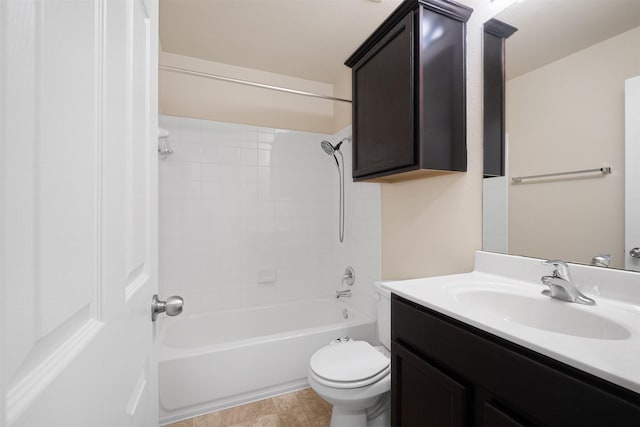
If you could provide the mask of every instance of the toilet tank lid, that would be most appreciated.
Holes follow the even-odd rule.
[[[360,381],[378,374],[389,366],[390,360],[368,343],[364,341],[352,341],[338,344],[330,345],[324,347],[319,350],[311,357],[310,364],[311,369],[319,376],[331,381],[340,382],[349,382]]]

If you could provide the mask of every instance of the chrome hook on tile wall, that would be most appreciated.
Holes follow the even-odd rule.
[[[169,131],[158,127],[158,151],[162,160],[166,159],[166,156],[173,153],[173,151],[168,141]]]

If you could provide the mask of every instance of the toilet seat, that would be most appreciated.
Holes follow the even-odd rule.
[[[354,388],[363,387],[376,382],[390,373],[390,359],[365,341],[350,341],[323,347],[312,356],[310,362],[310,371],[317,382],[328,387],[339,388]]]

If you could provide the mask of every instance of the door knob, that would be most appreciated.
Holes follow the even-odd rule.
[[[178,296],[173,296],[169,297],[166,301],[159,300],[158,295],[154,294],[152,298],[151,309],[152,321],[156,321],[157,315],[164,312],[169,316],[175,316],[180,314],[183,309],[183,305],[184,301],[182,297]]]
[[[629,255],[634,258],[640,258],[640,248],[638,247],[634,247],[636,248],[632,248],[629,252]]]

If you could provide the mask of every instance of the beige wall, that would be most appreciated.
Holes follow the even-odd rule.
[[[160,70],[159,75],[159,108],[161,114],[278,128],[326,133],[335,133],[334,101],[291,94],[220,81],[168,71]],[[183,68],[266,84],[333,96],[333,85],[209,61],[162,52],[159,57],[159,64]]]
[[[382,274],[384,279],[401,279],[467,272],[473,269],[474,251],[481,249],[482,217],[482,24],[515,0],[502,0],[489,4],[485,1],[461,1],[475,9],[467,25],[467,143],[468,165],[467,173],[462,173],[391,184],[382,184]]]
[[[595,254],[608,253],[613,255],[612,266],[622,267],[624,246],[624,80],[640,74],[640,27],[620,35],[507,82],[507,131],[509,135],[509,163],[511,176],[539,174],[611,166],[614,174],[514,185],[509,185],[509,253],[549,258],[556,258],[588,263]]]
[[[334,102],[334,133],[344,128],[352,123],[352,104],[343,102]],[[344,71],[340,74],[334,83],[334,93],[336,97],[347,99],[352,99],[352,76],[351,69],[345,67]]]

